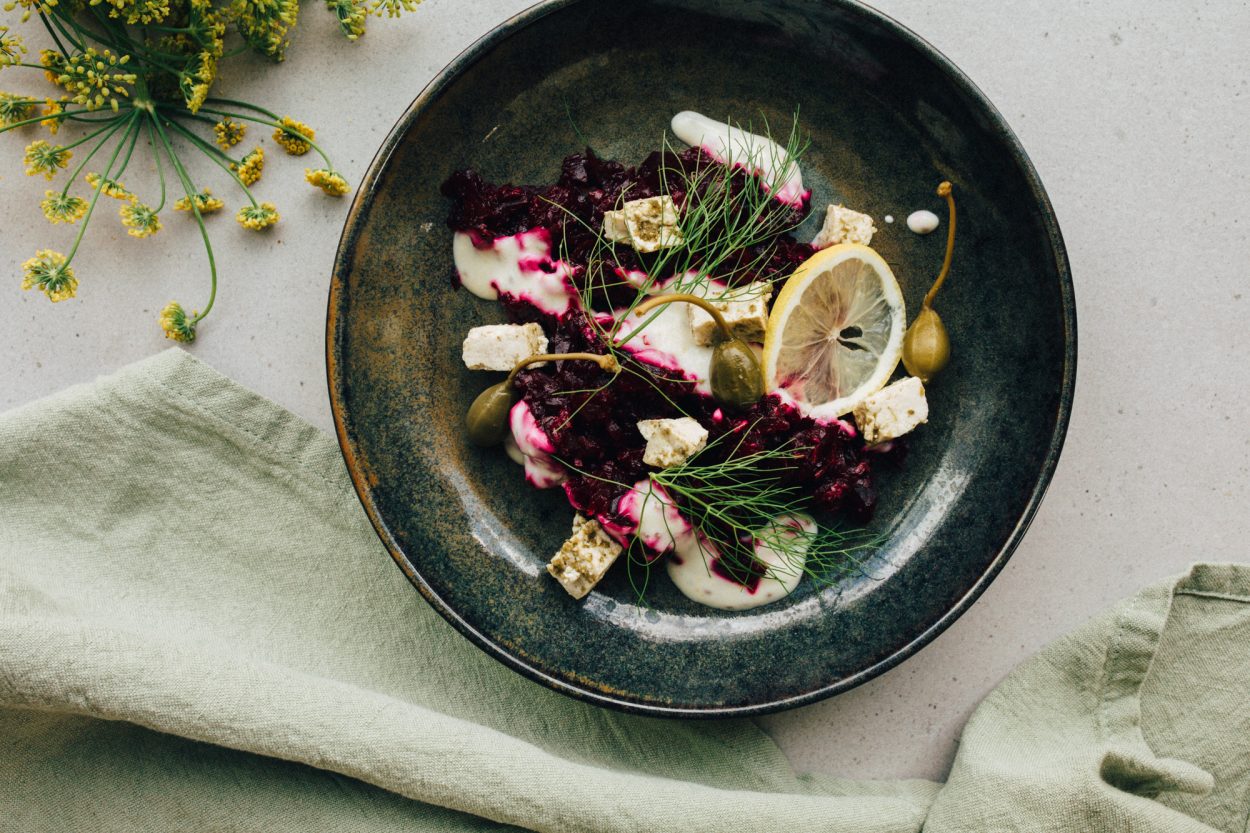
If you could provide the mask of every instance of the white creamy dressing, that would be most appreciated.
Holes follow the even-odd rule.
[[[647,479],[638,481],[632,488],[618,499],[615,508],[616,514],[628,519],[624,524],[617,518],[599,518],[605,530],[620,542],[627,545],[629,536],[637,537],[658,553],[670,552],[677,547],[679,541],[692,536],[692,526],[681,514],[672,498],[663,487]]]
[[[769,567],[753,591],[713,571],[712,564],[718,553],[708,542],[692,534],[678,540],[675,553],[666,560],[667,572],[677,588],[691,600],[715,608],[727,610],[745,610],[771,603],[785,597],[797,587],[803,575],[806,547],[794,547],[788,557],[784,557],[773,548],[757,541],[755,556]],[[773,522],[773,533],[793,538],[801,535],[808,537],[816,532],[817,526],[809,516],[796,514],[776,518]]]
[[[551,260],[550,234],[546,229],[538,228],[515,235],[499,237],[482,246],[475,245],[472,234],[455,232],[453,247],[454,262],[462,285],[473,294],[483,299],[494,300],[502,293],[527,301],[545,312],[557,315],[565,313],[576,294],[569,277],[573,268],[564,262]]]
[[[709,379],[713,347],[700,345],[696,342],[690,326],[687,304],[675,303],[640,314],[631,314],[622,321],[617,337],[618,342],[654,316],[639,333],[620,347],[639,361],[663,369],[677,372],[685,378],[693,381],[695,390],[708,396],[711,392]]]
[[[894,221],[894,217],[891,215],[885,215],[884,220],[887,224],[892,224]]]
[[[701,148],[719,162],[739,166],[759,176],[763,182],[780,183],[774,195],[780,201],[793,205],[802,205],[811,193],[804,189],[802,175],[798,165],[779,144],[766,137],[751,133],[721,121],[717,121],[692,111],[681,111],[672,118],[671,127],[674,134],[685,143]]]
[[[907,218],[906,222],[909,229],[916,234],[928,234],[937,229],[940,223],[938,216],[933,212],[926,210],[919,210],[911,213]]]
[[[526,402],[520,400],[510,410],[510,424],[512,436],[518,450],[523,457],[526,478],[534,486],[541,489],[550,488],[560,484],[567,478],[567,472],[551,456],[555,449],[551,441],[539,425]]]

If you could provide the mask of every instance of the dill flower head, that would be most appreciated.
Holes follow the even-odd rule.
[[[6,26],[0,26],[0,68],[20,63],[27,51],[21,36],[16,34],[10,35],[10,29]]]
[[[212,0],[190,0],[187,11],[188,19],[185,33],[201,50],[209,53],[216,58],[222,57],[224,50],[224,38],[226,27],[213,5]]]
[[[53,224],[58,224],[63,222],[73,224],[84,216],[88,207],[88,203],[79,197],[60,192],[48,190],[40,204],[45,217]]]
[[[164,21],[170,12],[170,5],[169,0],[103,0],[109,7],[109,16],[113,18],[122,18],[130,25],[159,23]],[[91,5],[100,5],[102,0],[92,0]]]
[[[237,221],[245,227],[255,231],[262,231],[276,224],[281,217],[273,204],[268,202],[263,202],[258,205],[250,205],[240,209],[236,216]]]
[[[145,204],[134,201],[122,205],[119,211],[123,225],[127,227],[129,235],[138,238],[144,238],[152,236],[162,229],[162,225],[155,210]]]
[[[0,92],[0,126],[15,124],[28,119],[33,115],[35,100],[18,95]]]
[[[24,272],[22,286],[24,290],[39,288],[53,303],[75,297],[78,282],[64,255],[51,250],[39,250],[34,257],[22,264]]]
[[[72,156],[72,151],[62,146],[51,145],[43,140],[37,140],[26,147],[24,157],[27,175],[32,176],[41,174],[50,181],[56,173],[67,166],[69,160]]]
[[[130,55],[117,56],[107,49],[99,50],[92,47],[68,58],[55,82],[71,94],[71,100],[91,110],[98,109],[107,105],[117,110],[116,96],[129,96],[129,87],[136,83],[136,75],[123,71],[130,60]]]
[[[330,196],[341,196],[347,193],[350,189],[348,182],[339,173],[326,169],[309,169],[305,168],[305,177],[308,182]]]
[[[338,20],[341,32],[350,41],[355,41],[365,33],[366,22],[368,14],[364,0],[327,0],[327,8],[333,12]]]
[[[224,149],[229,149],[242,141],[246,133],[247,126],[229,117],[225,117],[215,124],[213,128],[216,142]]]
[[[23,10],[20,20],[23,24],[30,18],[31,14],[37,11],[40,13],[50,13],[52,7],[57,5],[57,0],[11,0],[3,6],[5,11],[11,11],[20,6]]]
[[[235,164],[230,167],[237,171],[240,180],[246,185],[250,185],[259,180],[264,166],[264,149],[258,146],[252,151],[245,155],[239,164]]]
[[[217,58],[212,53],[204,51],[193,57],[179,76],[179,87],[188,110],[192,113],[197,113],[206,99],[217,74]]]
[[[201,192],[187,197],[185,196],[177,200],[173,206],[175,210],[192,212],[192,202],[200,214],[210,214],[218,211],[225,206],[222,201],[212,196],[210,189],[206,188]]]
[[[135,199],[135,195],[128,191],[122,183],[114,179],[102,178],[98,173],[88,172],[84,177],[86,182],[93,190],[100,188],[104,195],[118,199],[129,201]]]
[[[66,59],[60,52],[49,49],[44,49],[40,51],[40,65],[45,68],[44,74],[49,83],[57,85],[59,76],[65,73],[68,65]]]
[[[371,12],[379,17],[384,16],[394,18],[400,16],[401,12],[406,11],[413,12],[422,0],[374,0],[371,4]]]
[[[40,114],[47,117],[40,121],[40,125],[47,128],[51,135],[56,135],[59,130],[63,118],[60,114],[64,113],[63,100],[60,101],[49,98],[47,98]]]
[[[233,0],[229,8],[230,17],[237,22],[239,31],[250,46],[275,61],[283,61],[289,42],[286,36],[296,23],[299,9],[298,0]]]
[[[194,341],[195,335],[194,312],[189,316],[178,302],[170,302],[161,310],[158,321],[167,338],[180,342],[187,343]]]
[[[280,119],[279,126],[273,133],[273,139],[290,154],[298,156],[306,154],[311,148],[310,140],[315,139],[315,133],[313,129],[302,123],[285,116]]]

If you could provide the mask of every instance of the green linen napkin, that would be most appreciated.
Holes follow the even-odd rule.
[[[387,557],[358,505],[332,439],[237,385],[175,348],[100,380],[0,416],[0,831],[479,831],[521,828],[543,831],[880,831],[1245,831],[1249,785],[1250,569],[1209,565],[1148,591],[1062,640],[1011,674],[969,723],[949,784],[847,781],[796,775],[773,743],[751,721],[682,723],[627,716],[574,702],[513,674],[467,643],[424,604]]]

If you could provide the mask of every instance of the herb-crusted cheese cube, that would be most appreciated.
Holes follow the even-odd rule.
[[[915,377],[906,377],[865,398],[855,407],[853,415],[866,443],[875,444],[894,439],[908,433],[920,424],[927,422],[928,406],[922,381]]]
[[[822,228],[811,242],[819,250],[838,243],[855,243],[868,246],[876,230],[871,216],[848,209],[840,205],[829,205]]]
[[[678,465],[705,447],[708,437],[708,431],[695,419],[688,417],[675,419],[660,419],[639,421],[636,426],[647,442],[643,458],[645,464],[662,468],[667,468]]]
[[[547,352],[548,341],[541,327],[535,323],[528,323],[523,325],[507,324],[474,327],[468,333],[462,345],[463,360],[467,368],[474,370],[510,371],[522,359]]]
[[[598,521],[584,518],[578,523],[579,516],[574,519],[574,532],[547,565],[547,570],[574,599],[581,599],[598,583],[623,550],[622,546],[607,535]]]
[[[709,299],[710,303],[720,311],[733,335],[748,342],[758,342],[763,340],[768,320],[768,303],[772,294],[772,285],[767,282],[759,282],[725,291],[722,297]],[[709,346],[722,339],[718,325],[709,313],[693,304],[685,304],[694,341],[700,345]]]
[[[684,241],[678,225],[678,210],[670,195],[662,195],[624,202],[620,210],[604,212],[604,234],[610,240],[629,244],[639,252],[653,252],[659,249],[679,245]]]

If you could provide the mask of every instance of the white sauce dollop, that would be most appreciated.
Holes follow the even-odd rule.
[[[567,478],[567,472],[553,458],[554,446],[549,438],[538,424],[527,403],[523,399],[514,405],[509,414],[512,437],[523,458],[526,478],[535,487],[541,489],[550,488],[560,484]]]
[[[672,118],[671,127],[674,134],[685,143],[701,148],[719,162],[739,166],[759,176],[763,182],[779,184],[774,195],[778,200],[793,205],[802,205],[810,194],[804,189],[802,175],[797,163],[791,159],[783,147],[766,137],[751,133],[723,122],[713,120],[693,111],[681,111]]]
[[[567,310],[576,293],[569,279],[571,266],[551,259],[550,233],[545,229],[538,228],[515,235],[495,238],[483,247],[475,246],[472,234],[456,231],[453,243],[454,262],[462,284],[468,291],[481,298],[494,301],[502,292],[527,301],[545,312],[561,316]]]
[[[692,536],[692,526],[681,514],[671,496],[662,486],[652,483],[649,479],[639,481],[617,501],[615,508],[617,514],[627,519],[625,524],[616,519],[599,518],[606,531],[625,545],[629,536],[635,536],[658,553],[666,553],[676,548],[679,542]]]
[[[695,383],[693,387],[699,392],[709,396],[711,392],[709,379],[713,347],[700,345],[696,342],[689,323],[688,304],[675,303],[638,315],[631,314],[623,321],[618,331],[617,342],[621,341],[642,323],[655,316],[640,332],[620,347],[641,362],[678,373]]]
[[[783,598],[795,589],[803,576],[806,545],[795,546],[785,558],[773,548],[757,541],[755,552],[757,558],[769,567],[753,591],[713,571],[712,562],[718,555],[708,542],[690,534],[678,540],[676,550],[666,561],[667,572],[677,588],[690,599],[704,605],[725,610],[745,610],[771,603]],[[800,536],[809,538],[816,533],[817,527],[814,521],[806,515],[795,514],[776,518],[773,522],[774,534],[793,538]]]
[[[910,214],[907,218],[906,222],[910,230],[917,234],[928,234],[937,229],[940,223],[938,216],[933,212],[926,210],[919,210]]]

